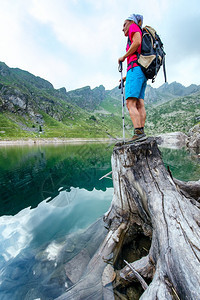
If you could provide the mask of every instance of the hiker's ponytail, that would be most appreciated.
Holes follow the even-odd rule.
[[[139,20],[138,23],[139,26],[142,27],[142,22],[143,24],[142,20]]]

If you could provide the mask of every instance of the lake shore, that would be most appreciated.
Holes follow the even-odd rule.
[[[6,140],[0,140],[0,146],[13,145],[32,145],[51,144],[65,144],[63,143],[69,144],[73,144],[92,143],[103,142],[105,143],[114,141],[114,139],[104,138],[38,138],[34,139],[26,139]]]

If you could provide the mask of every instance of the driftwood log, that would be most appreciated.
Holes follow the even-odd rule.
[[[112,156],[112,171],[114,190],[113,199],[109,211],[104,215],[104,220],[108,229],[108,233],[103,243],[89,263],[82,278],[63,295],[57,299],[138,299],[139,297],[127,296],[125,290],[126,286],[134,285],[134,281],[139,280],[143,283],[144,291],[140,293],[140,299],[154,300],[175,299],[200,299],[200,214],[199,203],[195,200],[199,199],[199,181],[196,186],[197,191],[193,199],[190,189],[184,190],[185,184],[174,180],[163,164],[162,158],[155,139],[150,137],[146,141],[114,148]],[[145,255],[133,261],[129,255],[129,260],[124,255],[132,251],[130,245],[140,236],[146,236],[150,243]]]

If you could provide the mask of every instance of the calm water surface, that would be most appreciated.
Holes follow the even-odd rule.
[[[0,153],[0,252],[0,299],[10,300],[27,299],[55,299],[67,288],[66,279],[61,270],[63,263],[73,258],[85,244],[89,243],[90,247],[94,253],[103,238],[105,231],[100,232],[98,222],[85,234],[85,230],[106,212],[109,208],[113,193],[112,180],[108,179],[98,180],[111,170],[110,156],[114,145],[100,144],[84,144],[81,145],[18,146],[0,147]],[[197,157],[184,150],[161,149],[165,165],[170,166],[173,176],[181,180],[198,180],[200,176],[200,165]],[[94,246],[90,238],[96,229],[100,235],[98,242]]]

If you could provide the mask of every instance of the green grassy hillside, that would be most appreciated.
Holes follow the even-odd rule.
[[[79,90],[79,95],[83,91],[84,93],[82,97],[74,92],[67,93],[64,88],[57,90],[47,81],[22,70],[8,68],[4,63],[0,63],[0,139],[6,139],[44,137],[44,138],[61,137],[69,138],[74,137],[83,137],[87,138],[100,137],[107,137],[114,134],[115,135],[117,131],[115,127],[110,126],[109,118],[100,117],[92,111],[88,111],[83,102],[87,103],[87,91],[90,90],[90,102],[96,102],[95,93],[89,88]],[[77,105],[79,97],[81,101],[81,106]],[[106,91],[100,87],[100,91]]]
[[[76,137],[85,138],[91,138],[122,137],[122,110],[120,90],[117,87],[110,91],[106,91],[104,87],[100,86],[92,90],[89,86],[68,92],[64,88],[58,89],[54,89],[52,84],[41,78],[19,69],[13,69],[0,62],[0,139],[37,138],[39,137],[48,138],[58,137],[63,138],[72,138]],[[176,83],[168,85],[165,85],[158,89],[159,96],[155,99],[156,89],[149,89],[148,94],[149,99],[146,103],[147,116],[146,127],[146,133],[151,134],[175,131],[180,131],[187,132],[196,122],[195,117],[200,116],[200,93],[198,90],[199,86],[190,86],[190,90]],[[127,110],[125,105],[125,114],[126,136],[129,137],[133,134],[133,127]],[[174,94],[189,93],[191,89],[193,94],[169,100]],[[158,99],[161,98],[163,104],[159,104]]]
[[[148,132],[155,133],[159,133],[179,131],[183,132],[188,133],[189,129],[197,123],[196,119],[200,114],[200,93],[172,100],[163,104],[147,109],[147,120],[146,127]]]

